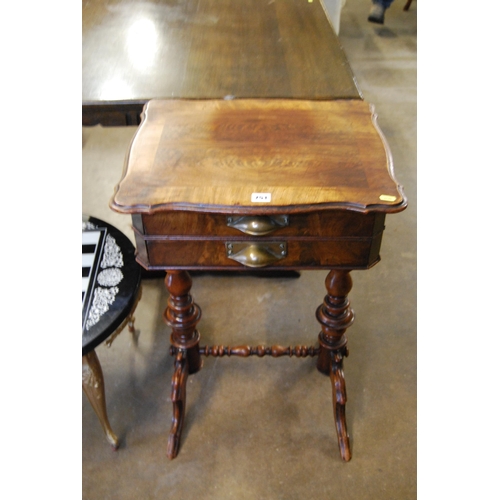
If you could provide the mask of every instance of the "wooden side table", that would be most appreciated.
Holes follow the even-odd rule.
[[[104,341],[110,346],[115,337],[127,326],[130,332],[135,333],[133,319],[133,314],[140,297],[141,269],[135,260],[135,248],[127,237],[115,227],[96,218],[83,215],[82,220],[82,387],[100,422],[108,441],[115,450],[119,447],[119,440],[110,425],[107,415],[103,372],[95,348]]]
[[[131,145],[123,174],[110,205],[115,211],[132,214],[138,252],[137,261],[148,270],[167,270],[165,282],[170,295],[164,315],[166,322],[172,329],[171,350],[175,357],[172,391],[174,414],[168,445],[168,456],[173,459],[178,453],[185,408],[187,376],[201,370],[201,355],[317,356],[317,369],[332,379],[334,414],[341,456],[346,461],[351,458],[345,415],[346,394],[342,360],[348,354],[346,332],[354,317],[347,297],[352,285],[350,270],[370,268],[378,262],[385,215],[402,211],[408,202],[395,179],[390,151],[376,123],[373,109],[362,100],[315,101],[272,99],[237,99],[231,100],[152,100],[145,107],[143,120]],[[316,347],[248,346],[201,346],[197,327],[202,311],[190,295],[191,281],[188,270],[239,270],[249,269],[287,270],[325,269],[327,294],[315,313],[321,329]]]

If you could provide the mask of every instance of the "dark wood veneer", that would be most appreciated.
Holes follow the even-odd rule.
[[[350,270],[369,268],[378,262],[386,214],[405,209],[406,199],[393,174],[391,153],[376,123],[373,109],[361,100],[323,102],[291,100],[238,99],[229,101],[195,100],[152,101],[145,107],[144,118],[132,143],[123,175],[111,204],[115,210],[131,214],[137,243],[137,259],[146,269],[167,271],[166,285],[170,295],[164,317],[172,328],[171,345],[175,359],[172,383],[173,418],[168,444],[168,457],[175,458],[179,449],[185,410],[187,377],[201,368],[200,355],[225,356],[318,356],[317,369],[331,379],[334,417],[342,460],[350,461],[351,453],[345,418],[346,391],[342,360],[348,355],[346,331],[355,318],[347,297],[352,285]],[[199,347],[200,336],[196,328],[202,312],[190,295],[191,281],[188,270],[220,270],[239,271],[255,267],[267,270],[329,269],[325,285],[328,293],[315,314],[322,330],[318,337],[319,347],[211,346]]]
[[[288,255],[276,264],[267,265],[266,269],[280,269],[295,270],[316,268],[330,269],[337,267],[348,267],[352,269],[367,269],[377,262],[381,239],[381,235],[373,240],[335,240],[317,241],[310,243],[295,241],[288,241]],[[174,269],[234,269],[241,270],[242,265],[225,256],[225,241],[199,241],[172,240],[168,241],[147,241],[148,254],[139,256],[141,263],[149,262],[148,267],[152,269],[160,267]],[[244,241],[235,239],[230,241],[237,242]]]
[[[362,214],[354,212],[325,211],[304,214],[300,213],[289,216],[289,222],[287,226],[275,229],[272,234],[281,237],[293,236],[312,237],[370,237],[382,231],[384,227],[385,214],[381,213]],[[227,214],[220,214],[178,211],[171,211],[148,215],[133,215],[133,224],[135,229],[146,237],[157,235],[181,236],[202,235],[237,237],[242,235],[241,231],[227,226]]]
[[[360,93],[347,60],[320,1],[288,0],[186,0],[179,2],[168,0],[85,0],[82,9],[82,116],[84,125],[138,125],[142,106],[151,99],[188,98],[210,98],[221,99],[229,96],[241,98],[360,99]],[[154,39],[154,46],[146,44],[140,30],[147,31],[148,40]]]

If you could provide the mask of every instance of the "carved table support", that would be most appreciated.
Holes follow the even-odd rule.
[[[82,387],[102,426],[108,441],[115,450],[119,447],[119,440],[112,430],[108,420],[106,408],[104,380],[101,366],[95,351],[91,351],[82,357]]]
[[[352,280],[348,270],[331,270],[325,281],[325,285],[328,292],[323,303],[316,311],[316,317],[321,325],[322,331],[319,335],[320,350],[317,363],[317,370],[331,377],[334,415],[341,457],[345,461],[350,461],[351,453],[345,415],[345,405],[347,400],[343,367],[343,358],[348,355],[347,345],[346,330],[354,322],[354,315],[347,296],[352,287]]]
[[[195,373],[201,369],[202,363],[199,351],[199,344],[200,336],[196,328],[201,316],[201,310],[194,302],[189,292],[192,285],[192,279],[186,271],[169,271],[165,279],[165,284],[170,294],[164,316],[166,323],[172,328],[171,343],[176,350],[176,357],[174,373],[172,380],[172,390],[171,397],[173,405],[173,414],[172,425],[168,441],[167,455],[171,460],[177,456],[179,449],[186,404],[186,387],[188,375]]]

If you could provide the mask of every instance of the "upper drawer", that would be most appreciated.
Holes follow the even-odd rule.
[[[142,235],[149,236],[237,236],[248,235],[253,237],[274,235],[282,237],[290,236],[295,237],[370,237],[383,231],[385,214],[381,213],[371,213],[367,214],[337,210],[313,212],[302,214],[259,216],[248,216],[190,212],[186,211],[176,211],[162,212],[150,215],[146,214],[136,214],[132,216],[134,226]]]

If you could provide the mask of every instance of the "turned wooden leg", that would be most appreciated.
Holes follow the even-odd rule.
[[[317,363],[317,367],[320,372],[330,376],[332,385],[333,405],[334,415],[340,452],[342,459],[348,462],[351,458],[351,453],[345,415],[346,393],[345,380],[343,370],[343,358],[348,355],[347,345],[346,330],[354,322],[354,315],[347,296],[352,287],[352,280],[348,270],[331,270],[325,281],[328,293],[325,297],[322,305],[317,309],[316,316],[323,329],[319,335],[320,350]]]
[[[119,447],[119,440],[112,430],[108,420],[106,408],[104,381],[101,366],[95,351],[92,351],[82,357],[82,387],[98,418],[102,426],[108,441],[115,450]]]
[[[186,404],[186,386],[188,375],[195,373],[201,369],[202,363],[199,348],[200,336],[196,328],[201,316],[201,310],[194,302],[189,292],[192,285],[192,279],[186,271],[169,271],[165,279],[165,284],[170,294],[164,316],[166,323],[172,328],[171,343],[176,352],[176,357],[173,376],[171,397],[173,405],[173,418],[167,446],[167,455],[171,460],[177,456],[179,449]]]

